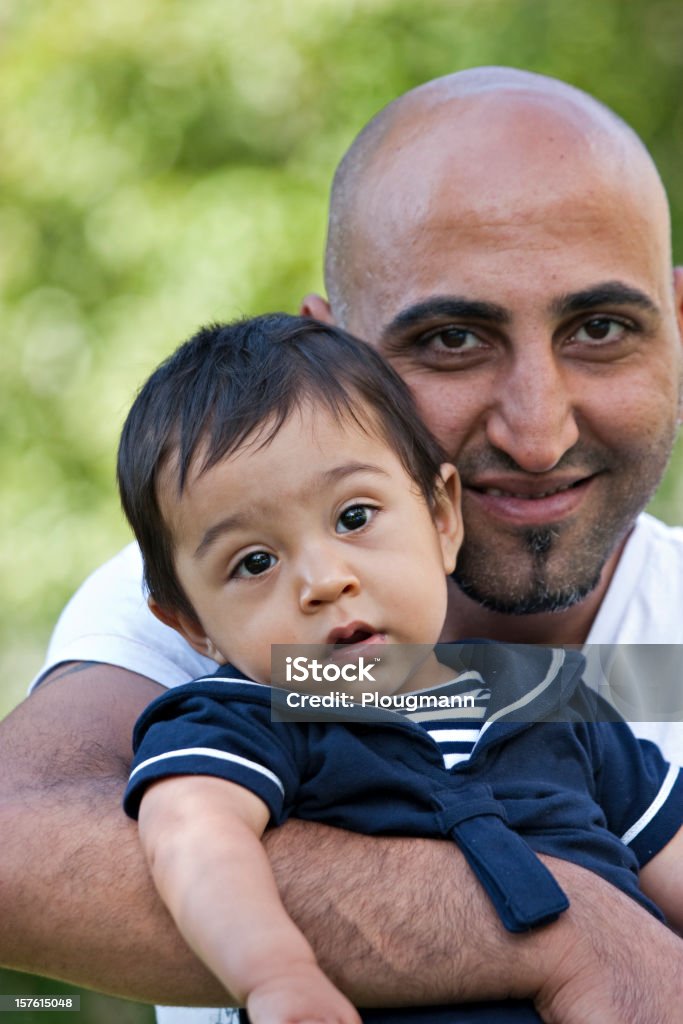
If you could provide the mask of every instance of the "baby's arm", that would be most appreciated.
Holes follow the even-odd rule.
[[[358,1024],[359,1018],[352,1006],[320,970],[310,945],[285,912],[260,838],[268,821],[269,811],[261,799],[241,786],[211,776],[174,776],[153,784],[144,794],[139,813],[140,838],[157,888],[188,944],[227,988],[245,1003],[254,1024],[278,1024],[313,1021],[341,1024]]]

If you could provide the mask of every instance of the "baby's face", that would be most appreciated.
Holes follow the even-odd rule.
[[[176,623],[197,650],[231,663],[259,682],[271,681],[271,645],[334,645],[345,648],[343,657],[376,657],[386,644],[434,644],[439,637],[446,611],[446,574],[452,571],[461,537],[456,478],[452,468],[444,467],[446,483],[434,514],[392,449],[375,432],[366,433],[348,417],[338,422],[325,408],[308,406],[294,412],[271,441],[261,448],[258,437],[202,474],[192,471],[180,500],[172,483],[161,476],[160,496],[161,510],[174,538],[176,572],[201,624],[200,629],[180,616]]]

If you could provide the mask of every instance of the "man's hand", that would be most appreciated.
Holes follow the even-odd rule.
[[[585,874],[585,881],[566,916],[548,930],[550,957],[544,963],[536,1000],[537,1010],[548,1024],[673,1024],[680,1021],[683,1004],[683,942],[623,893],[604,884],[597,876]],[[568,865],[557,861],[546,861],[559,879]]]

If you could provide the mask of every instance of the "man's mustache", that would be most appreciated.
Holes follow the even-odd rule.
[[[525,476],[540,477],[563,473],[574,473],[582,477],[587,477],[612,469],[618,461],[614,456],[614,452],[600,447],[583,443],[577,443],[561,457],[559,461],[550,469],[541,473],[532,473],[520,466],[508,453],[490,446],[474,452],[470,451],[456,461],[463,486],[476,486],[479,479],[484,475],[489,475],[511,473]]]

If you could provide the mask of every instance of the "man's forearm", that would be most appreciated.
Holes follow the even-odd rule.
[[[66,980],[111,994],[142,1001],[216,1006],[225,1002],[225,994],[219,983],[188,950],[156,895],[140,853],[135,826],[83,801],[82,795],[57,788],[44,799],[35,796],[17,806],[0,801],[0,833],[4,837],[0,871],[0,961],[4,966]],[[98,792],[103,804],[114,795],[101,787]]]
[[[286,906],[314,947],[322,968],[360,1006],[431,1003],[510,998],[534,998],[547,1021],[587,1023],[676,1021],[683,996],[683,943],[634,901],[597,876],[565,861],[542,858],[571,898],[571,908],[552,924],[517,936],[506,931],[457,848],[446,842],[409,839],[373,839],[292,821],[289,833],[278,829],[267,838],[267,847]],[[292,857],[296,830],[306,851]],[[652,1006],[652,1017],[645,1015],[643,1002]]]
[[[615,971],[612,989],[640,1006],[652,988],[665,1000],[659,975],[680,976],[682,946],[640,908],[599,880],[567,864],[552,864],[565,887],[582,889],[568,914],[580,918],[572,927],[566,920],[528,935],[513,936],[502,929],[477,890],[466,885],[468,870],[457,851],[445,844],[418,840],[371,839],[294,821],[267,839],[280,882],[286,874],[285,901],[289,911],[311,941],[325,972],[359,1005],[406,1004],[540,994],[553,1007],[565,997],[559,972],[565,948],[569,957],[585,925],[601,937],[597,948],[586,940],[586,957],[591,956],[602,987],[605,970]],[[113,796],[103,786],[91,788],[87,803],[70,794],[69,809],[56,810],[65,794],[58,787],[42,805],[37,801],[10,814],[7,803],[0,805],[0,829],[10,840],[2,863],[16,866],[13,879],[3,874],[0,955],[8,966],[43,973],[138,1000],[195,1005],[222,1005],[226,994],[183,944],[156,895],[142,860],[135,826],[100,809]],[[574,997],[566,1015],[546,1019],[589,1021],[588,1015],[576,1016]],[[326,895],[315,892],[318,872]],[[621,1020],[648,1020],[623,1014]],[[639,935],[631,950],[628,936]],[[602,1014],[604,1024],[610,1020],[607,1008]]]
[[[135,824],[123,815],[121,800],[130,752],[132,726],[138,714],[163,689],[143,678],[113,667],[76,665],[55,670],[56,680],[45,684],[0,723],[0,963],[8,967],[67,980],[113,994],[145,1001],[183,1002],[189,993],[195,1005],[220,1005],[225,998],[216,981],[188,951],[155,892],[142,853]]]
[[[156,894],[143,859],[135,825],[124,817],[120,804],[129,756],[130,731],[138,713],[160,688],[120,670],[103,667],[49,684],[0,724],[0,834],[4,840],[0,864],[0,962],[10,967],[46,974],[135,999],[191,1005],[221,1005],[226,996],[184,946]],[[287,909],[312,944],[324,970],[358,1005],[412,1003],[546,994],[546,979],[561,977],[565,947],[571,951],[581,935],[597,931],[598,958],[616,959],[632,977],[648,975],[656,985],[662,962],[680,972],[680,943],[640,908],[598,878],[560,861],[552,865],[574,905],[556,924],[522,937],[506,934],[458,850],[448,842],[368,838],[294,820],[267,836],[266,845]],[[652,957],[650,972],[629,968],[629,935],[649,936],[646,948],[638,941],[639,964]],[[611,933],[618,956],[611,958]]]
[[[0,832],[3,836],[3,854],[0,860],[0,961],[7,967],[41,973],[137,1000],[195,1005],[221,1005],[226,993],[189,952],[156,894],[143,859],[136,828],[119,810],[122,781],[92,779],[22,794],[15,802],[0,799]],[[377,840],[293,821],[266,840],[278,878],[288,877],[284,895],[287,909],[312,942],[324,968],[359,1002],[420,1002],[439,991],[447,1000],[476,991],[473,977],[465,984],[466,949],[454,926],[436,916],[433,909],[447,872],[458,864],[460,855],[443,844],[413,840]],[[420,877],[427,862],[442,873],[416,887],[414,897],[425,913],[419,913],[406,890],[400,900],[400,878],[414,873]],[[472,897],[462,883],[460,907]],[[320,892],[312,881],[316,875],[325,882]],[[425,954],[425,970],[417,965]]]
[[[7,967],[41,973],[137,1000],[192,1005],[219,1005],[227,1000],[224,991],[188,950],[157,896],[142,856],[136,826],[118,810],[121,782],[96,780],[26,795],[16,804],[0,801],[0,832],[3,836],[3,855],[0,861],[0,961]],[[293,821],[266,840],[278,880],[288,877],[283,893],[287,909],[311,941],[323,968],[360,1006],[490,997],[525,989],[505,968],[505,949],[519,972],[518,940],[502,931],[472,889],[474,883],[458,852],[445,844],[415,840],[378,840]],[[462,937],[474,929],[477,936],[469,948]],[[452,880],[452,899],[443,892]]]

